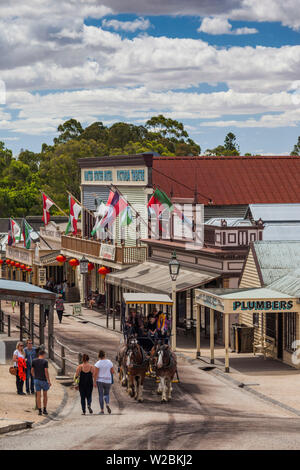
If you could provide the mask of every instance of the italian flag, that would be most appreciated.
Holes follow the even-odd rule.
[[[9,219],[8,232],[8,240],[7,244],[10,246],[16,243],[16,241],[20,241],[21,239],[21,229],[18,223],[11,218]]]
[[[43,193],[42,195],[43,201],[43,216],[42,221],[44,222],[45,226],[48,225],[48,224],[50,220],[50,213],[49,211],[53,204],[54,204],[52,200],[47,196]]]
[[[76,202],[72,196],[69,196],[69,202],[70,214],[68,224],[66,228],[66,232],[65,233],[66,235],[71,232],[75,235],[77,234],[77,223],[79,215],[81,211],[81,205],[80,205]]]
[[[31,234],[34,230],[30,225],[24,218],[23,220],[23,234],[24,246],[26,249],[30,249],[31,247]]]

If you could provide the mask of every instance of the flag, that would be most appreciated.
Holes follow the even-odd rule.
[[[96,218],[97,217],[103,218],[107,211],[107,207],[104,202],[100,199],[98,202],[97,208],[95,214]]]
[[[154,213],[157,217],[167,208],[171,211],[173,210],[173,206],[171,201],[166,194],[162,191],[158,189],[156,189],[150,199],[147,206],[150,213]]]
[[[67,235],[70,231],[71,232],[75,235],[77,234],[77,223],[79,215],[81,211],[81,205],[80,205],[75,201],[73,197],[69,195],[69,202],[70,214],[68,223],[65,234]]]
[[[54,204],[49,197],[42,193],[43,203],[43,216],[42,220],[46,226],[49,223],[50,219],[50,213],[49,211],[53,204]]]
[[[7,244],[10,246],[11,246],[17,242],[15,241],[20,241],[21,239],[21,229],[17,222],[11,218],[9,219],[8,232],[8,240]]]
[[[34,230],[30,225],[24,218],[23,220],[23,234],[24,246],[26,249],[30,249],[31,247],[31,234]]]
[[[127,226],[131,224],[133,220],[131,208],[128,204],[127,206],[123,212],[121,218],[121,226]]]
[[[128,205],[124,198],[117,192],[114,193],[111,190],[107,204],[107,212],[105,216],[101,219],[100,226],[102,227],[106,227],[104,226],[110,227],[113,223],[117,217]],[[111,193],[113,193],[113,197],[112,195],[111,197]]]

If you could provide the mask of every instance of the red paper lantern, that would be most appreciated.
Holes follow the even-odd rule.
[[[25,270],[26,268],[27,267],[23,264],[21,264],[20,267],[20,269]]]
[[[9,265],[11,264],[11,260],[10,259],[6,259],[6,264]]]
[[[26,266],[26,270],[27,272],[31,272],[32,270],[33,269],[29,266]]]
[[[93,263],[89,262],[88,265],[88,271],[91,272],[94,268],[95,267]]]
[[[66,261],[66,257],[65,256],[60,254],[60,255],[57,256],[56,259],[59,264],[60,265],[64,265],[62,264]]]
[[[10,260],[10,265],[14,267],[16,263],[14,263],[16,262],[12,260],[11,262]]]
[[[75,267],[79,265],[79,261],[77,259],[73,258],[74,259],[69,260],[69,265],[72,266],[73,270],[74,270],[77,268]]]
[[[1,266],[4,262],[4,260],[0,259],[0,264]]]
[[[103,277],[101,278],[105,278],[105,277],[110,271],[110,269],[104,266],[103,266],[98,269],[98,273]]]
[[[16,268],[20,268],[20,263],[18,262],[16,262],[15,265]]]

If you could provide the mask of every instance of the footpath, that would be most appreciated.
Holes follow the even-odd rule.
[[[56,417],[66,404],[69,395],[71,391],[59,383],[56,379],[57,370],[49,360],[49,369],[50,379],[52,384],[48,393],[48,404],[47,409],[49,416],[38,416],[38,412],[35,408],[35,395],[18,395],[16,391],[16,381],[15,377],[9,373],[9,367],[13,364],[9,360],[6,364],[0,364],[0,434],[27,428],[39,425],[45,424]],[[26,391],[24,382],[24,392]]]
[[[272,358],[264,359],[262,355],[230,353],[230,373],[225,373],[224,368],[225,349],[219,345],[215,345],[215,364],[210,365],[210,352],[209,341],[201,338],[201,358],[196,358],[195,336],[177,336],[177,355],[191,364],[214,375],[225,383],[241,388],[260,399],[291,412],[295,415],[300,416],[300,399],[299,395],[300,383],[300,371]],[[99,312],[82,307],[80,316],[77,317],[78,321],[87,322],[99,327],[107,329],[106,316],[104,312]],[[113,321],[111,317],[109,319],[108,329],[115,332],[116,335],[121,335],[119,319],[115,321],[115,330],[113,330]],[[73,304],[66,305],[66,313],[72,316],[73,308]]]

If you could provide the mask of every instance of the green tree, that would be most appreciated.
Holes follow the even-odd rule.
[[[81,123],[74,119],[70,119],[64,123],[60,125],[59,125],[57,129],[60,134],[57,138],[54,138],[54,143],[57,144],[68,142],[69,140],[73,140],[77,138],[82,134],[83,130]]]
[[[299,135],[297,144],[295,144],[293,149],[291,153],[290,154],[290,155],[295,156],[299,156],[300,154],[300,137]]]
[[[219,145],[216,147],[212,149],[208,149],[205,151],[205,155],[208,156],[240,156],[239,147],[236,141],[236,136],[232,133],[231,132],[226,135],[224,142],[224,145]]]

